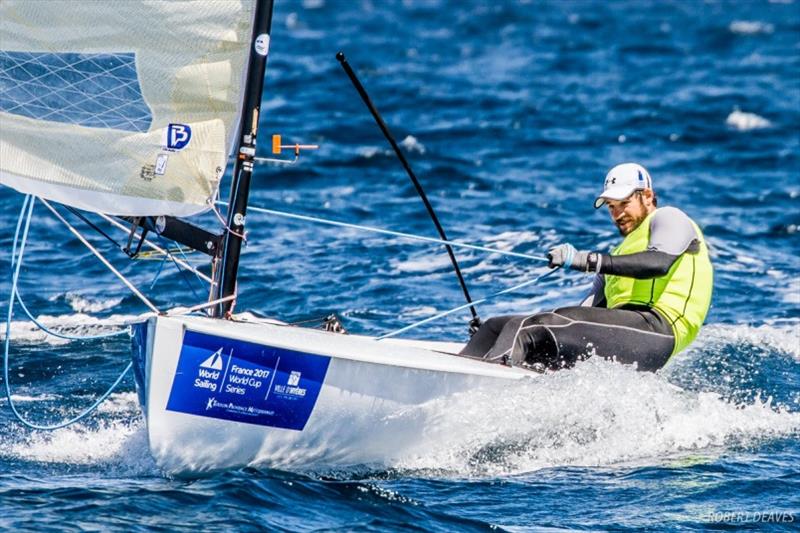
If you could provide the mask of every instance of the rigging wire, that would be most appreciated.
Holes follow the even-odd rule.
[[[187,257],[179,247],[179,250],[185,261],[177,258],[174,259],[177,263],[181,265],[184,269],[192,271],[195,275],[207,283],[214,284],[213,280],[211,278],[192,266],[188,261]],[[147,237],[143,243],[153,250],[164,255],[172,255],[169,249],[164,249],[151,242]],[[124,231],[128,231],[121,223],[105,214],[97,213],[97,214],[109,223]]]
[[[74,235],[114,274],[153,312],[157,314],[161,314],[160,310],[123,275],[94,247],[68,222],[44,199],[40,199],[45,206],[64,224],[65,224],[70,231]]]
[[[119,249],[123,251],[124,247],[112,237],[95,224],[90,221],[86,216],[81,213],[76,209],[68,205],[64,205],[65,208],[76,216],[80,219],[86,224],[108,240],[115,245]]]
[[[448,240],[439,239],[412,234],[333,220],[257,207],[247,206],[250,211],[258,212],[292,219],[360,230],[412,240],[463,248],[511,257],[542,262],[549,262],[547,258],[542,256],[502,250],[494,248]]]
[[[180,276],[188,287],[196,299],[201,300],[203,299],[197,292],[186,272],[179,264],[173,254],[169,253],[165,257],[159,268],[158,272],[151,285],[151,289],[154,286],[158,276],[161,272],[164,262],[169,258],[175,266]],[[157,235],[158,238],[165,246],[168,250],[168,243],[163,243],[166,239],[160,235]],[[179,247],[179,249],[183,255],[183,252]],[[196,276],[198,280],[201,278]]]
[[[469,304],[465,304],[437,314],[396,330],[376,338],[378,341],[395,336],[430,322],[467,308],[469,307]],[[531,280],[526,281],[511,287],[502,290],[483,298],[474,301],[473,303],[484,303],[499,296],[510,293],[525,287],[535,284],[556,272],[560,268],[555,268]]]
[[[9,378],[10,356],[11,322],[13,315],[14,299],[19,297],[17,291],[18,281],[33,210],[35,198],[30,195],[26,195],[18,220],[12,250],[12,284],[6,319],[6,326],[4,343],[3,366],[3,372],[6,397],[10,407],[16,419],[26,427],[37,430],[54,430],[66,427],[84,419],[96,410],[98,406],[108,398],[131,369],[133,362],[129,363],[110,387],[89,407],[77,415],[59,423],[50,425],[42,425],[27,420],[18,410],[13,400],[11,390]],[[126,332],[126,330],[122,330],[114,335]],[[21,239],[19,233],[23,229]]]
[[[264,208],[249,206],[249,211],[256,212],[298,220],[354,229],[413,240],[431,243],[442,244],[495,254],[535,261],[550,262],[546,257],[535,255],[501,250],[488,247],[439,239],[349,223],[279,211]],[[484,303],[495,298],[515,291],[534,284],[553,274],[560,269],[556,268],[545,273],[533,279],[529,280],[474,301],[437,314],[379,337],[375,340],[380,340],[392,337],[451,314],[468,308],[473,304]],[[571,257],[569,263],[564,266],[568,267],[571,261]]]
[[[245,242],[247,242],[246,233],[241,233],[237,232],[230,227],[223,216],[215,206],[213,201],[209,202],[211,209],[223,227],[227,232],[240,238]],[[229,205],[225,203],[220,201],[215,202],[227,205]]]

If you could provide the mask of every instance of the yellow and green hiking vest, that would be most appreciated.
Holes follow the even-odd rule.
[[[693,341],[702,325],[710,305],[713,283],[713,271],[704,237],[698,226],[692,221],[699,243],[699,250],[694,253],[686,251],[676,260],[666,275],[651,279],[639,279],[605,274],[605,292],[608,309],[628,304],[644,305],[654,309],[669,321],[674,332],[675,342],[672,355],[681,351]],[[646,251],[650,238],[650,224],[654,211],[612,251],[611,255],[626,255]]]

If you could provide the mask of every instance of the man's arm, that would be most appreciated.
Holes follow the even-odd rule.
[[[568,243],[555,248],[548,253],[551,267],[564,266],[575,270],[643,279],[649,279],[665,275],[682,253],[696,253],[699,249],[699,240],[692,223],[686,214],[675,208],[667,207],[658,210],[650,220],[650,237],[647,250],[639,253],[613,256],[596,252],[578,252]]]
[[[599,272],[603,274],[608,274],[643,279],[649,279],[662,276],[667,273],[679,256],[657,251],[647,251],[633,254],[613,256],[609,254],[600,254],[603,256],[597,261],[600,267]]]
[[[673,207],[665,207],[657,211],[650,221],[650,236],[647,250],[639,253],[613,256],[609,254],[602,254],[597,261],[600,273],[643,279],[649,279],[665,275],[670,269],[676,260],[685,252],[696,253],[699,242],[694,227],[687,215],[680,210]]]

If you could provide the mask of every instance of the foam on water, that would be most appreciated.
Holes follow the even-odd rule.
[[[429,254],[422,254],[416,253],[413,258],[405,260],[391,260],[391,265],[393,269],[393,273],[404,274],[414,273],[416,274],[423,273],[428,274],[434,271],[447,269],[451,264],[449,257],[446,255],[440,255],[432,256]]]
[[[73,292],[68,292],[63,296],[76,313],[95,313],[113,308],[117,306],[123,301],[123,297],[100,299],[92,299]]]
[[[726,119],[726,123],[728,126],[740,131],[747,131],[768,128],[772,126],[770,121],[754,113],[744,112],[737,109],[730,113]]]
[[[138,400],[134,392],[113,393],[100,407],[90,420],[61,429],[47,432],[33,432],[25,431],[3,435],[0,439],[0,455],[31,462],[63,465],[100,466],[111,471],[134,475],[154,474],[157,469],[148,449],[146,430],[139,411]],[[43,395],[36,400],[53,399],[53,395]]]
[[[412,135],[408,135],[398,144],[408,152],[411,153],[424,154],[426,150],[425,146],[415,137]]]
[[[791,357],[800,363],[800,321],[788,319],[786,320],[774,320],[769,323],[760,325],[734,324],[714,324],[705,326],[689,353],[695,352],[722,351],[725,347],[747,345],[760,347],[771,352]]]
[[[735,34],[751,35],[754,34],[770,34],[774,32],[774,27],[772,24],[758,21],[751,21],[742,20],[731,22],[729,26],[730,31]]]
[[[56,399],[56,396],[48,394],[43,394],[32,396],[33,395],[12,394],[11,398],[14,403],[25,402],[50,401]],[[5,398],[2,400],[5,401]]]
[[[47,328],[57,332],[77,337],[94,335],[116,331],[126,327],[130,324],[144,319],[148,315],[112,315],[108,317],[99,318],[82,313],[60,315],[40,315],[35,318]],[[50,335],[28,319],[11,321],[11,337],[14,342],[33,343],[46,343],[52,345],[68,344],[70,340]],[[0,339],[6,338],[4,330]]]
[[[748,405],[734,405],[714,393],[685,391],[672,385],[660,376],[636,371],[610,362],[589,359],[572,369],[496,388],[489,387],[423,405],[404,416],[425,417],[430,421],[415,454],[408,455],[396,466],[402,469],[425,470],[459,476],[476,476],[516,474],[554,466],[601,466],[634,461],[657,464],[666,457],[702,450],[750,444],[763,439],[800,432],[800,414],[773,407],[769,400],[758,400]]]

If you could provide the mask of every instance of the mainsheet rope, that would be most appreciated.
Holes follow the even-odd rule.
[[[408,239],[463,248],[511,257],[543,262],[549,261],[546,257],[537,255],[502,250],[494,248],[448,240],[445,240],[408,233],[338,221],[311,216],[280,211],[252,206],[248,206],[248,210],[281,217],[328,225],[361,230]],[[227,205],[220,201],[216,203]]]
[[[428,237],[378,228],[286,212],[259,207],[249,206],[248,210],[281,217],[310,222],[366,231],[414,240],[447,245],[529,260],[550,262],[548,258],[541,256],[501,250],[494,248]],[[376,338],[378,340],[390,338],[456,312],[463,310],[537,283],[561,269],[556,268],[532,279],[502,290],[490,295],[439,313]],[[572,263],[574,253],[570,253],[563,267],[568,268]]]
[[[392,337],[410,330],[417,327],[459,311],[468,308],[470,304],[465,304],[437,314],[381,336],[376,338],[376,340],[381,340]],[[518,290],[530,285],[535,284],[545,278],[555,273],[559,269],[556,268],[541,275],[531,280],[526,281],[511,287],[502,290],[483,298],[473,301],[472,304],[477,304],[484,303],[495,298]]]
[[[29,318],[46,333],[62,338],[72,340],[85,340],[109,337],[129,332],[129,328],[107,334],[76,337],[53,332],[34,319],[25,306],[18,292],[18,281],[29,230],[35,198],[26,194],[19,216],[13,242],[11,262],[12,276],[11,292],[7,310],[3,360],[3,371],[6,396],[10,407],[16,419],[26,427],[37,430],[56,430],[76,423],[90,415],[109,397],[133,366],[131,361],[110,387],[89,407],[77,415],[59,423],[50,425],[42,425],[27,420],[18,410],[12,398],[9,376],[10,356],[11,323],[15,298],[19,301]],[[21,241],[19,231],[22,230]]]

